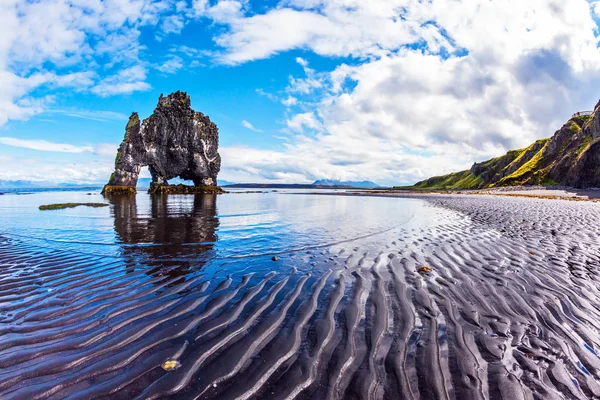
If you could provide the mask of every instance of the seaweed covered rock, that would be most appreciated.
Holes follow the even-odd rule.
[[[141,122],[137,113],[132,114],[127,124],[124,139],[120,146],[115,161],[115,169],[103,191],[108,193],[112,187],[135,187],[142,167],[149,166],[153,185],[168,185],[168,180],[176,177],[193,181],[195,186],[216,186],[217,176],[220,170],[221,160],[218,150],[218,128],[207,116],[192,109],[189,95],[184,92],[177,91],[165,97],[161,94],[156,108],[151,116]]]
[[[197,193],[206,194],[217,194],[228,193],[220,187],[215,185],[205,186],[192,186],[180,184],[176,185],[172,185],[158,184],[156,185],[152,184],[149,189],[147,193],[156,194],[199,194]]]

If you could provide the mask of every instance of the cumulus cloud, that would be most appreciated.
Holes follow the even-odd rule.
[[[292,117],[286,121],[287,127],[297,132],[301,133],[305,131],[305,128],[318,131],[322,130],[322,126],[320,121],[316,118],[313,112],[309,112],[303,113],[296,114]]]
[[[289,172],[309,178],[322,177],[344,179],[367,178],[386,183],[407,183],[432,175],[469,167],[473,162],[502,154],[506,150],[527,145],[537,138],[550,136],[575,111],[592,108],[600,95],[594,90],[600,85],[600,55],[592,11],[599,7],[584,0],[550,1],[545,0],[492,2],[469,0],[461,2],[396,0],[373,2],[338,0],[291,0],[277,8],[228,22],[229,29],[215,39],[223,49],[219,57],[223,63],[235,64],[268,57],[292,49],[304,49],[320,55],[351,58],[331,70],[318,72],[310,69],[306,58],[296,58],[304,71],[303,76],[291,76],[288,91],[300,109],[286,118],[285,127],[298,134],[278,152],[266,154],[246,151],[247,165],[236,167],[246,172],[268,170],[272,179],[279,172]],[[279,162],[265,165],[261,157],[269,157]]]
[[[419,41],[419,36],[414,32],[423,30],[416,24],[409,24],[407,18],[399,18],[403,13],[403,8],[409,1],[389,1],[369,2],[356,1],[308,1],[290,2],[290,7],[277,7],[264,14],[255,14],[248,17],[229,20],[230,30],[216,39],[218,44],[228,50],[221,55],[221,60],[226,63],[235,64],[272,56],[278,53],[292,49],[308,49],[320,55],[353,56],[361,57],[382,54],[382,48],[397,48],[405,44]],[[442,41],[442,36],[438,35],[437,39]]]
[[[181,57],[175,56],[171,56],[170,58],[163,63],[156,66],[156,69],[164,73],[173,74],[180,70],[183,66],[183,61]]]
[[[180,33],[185,25],[184,16],[175,14],[164,18],[161,24],[161,33],[166,34],[172,34],[172,33],[176,34]]]
[[[178,33],[182,28],[179,3],[168,1],[136,0],[102,1],[51,0],[39,2],[35,1],[8,0],[0,2],[0,79],[2,86],[0,93],[0,126],[11,120],[24,120],[47,109],[50,103],[41,100],[32,92],[41,88],[56,90],[67,87],[80,91],[90,91],[101,96],[106,96],[146,90],[151,86],[146,82],[145,63],[139,56],[144,47],[140,42],[140,31],[143,26],[160,26],[165,33]],[[175,67],[173,60],[167,67],[172,71]]]
[[[281,101],[282,104],[288,107],[290,107],[296,105],[298,101],[297,98],[294,97],[290,95],[286,98],[282,100]]]
[[[0,126],[9,120],[25,120],[38,113],[42,112],[48,105],[53,103],[54,97],[50,95],[38,97],[28,96],[28,93],[44,85],[51,87],[85,87],[91,85],[92,81],[91,77],[93,74],[86,72],[82,72],[68,73],[60,75],[52,72],[40,72],[32,73],[24,77],[9,71],[3,71],[0,65],[0,82],[2,82],[2,91],[0,91]],[[0,64],[2,59],[0,54]]]
[[[117,74],[108,77],[104,79],[91,89],[93,93],[97,94],[103,97],[118,94],[125,94],[137,91],[145,91],[150,89],[150,85],[145,81],[146,77],[146,69],[141,66],[137,65],[119,71]]]
[[[296,60],[297,63],[306,68],[307,66],[308,68],[308,61],[301,57],[297,57]]]

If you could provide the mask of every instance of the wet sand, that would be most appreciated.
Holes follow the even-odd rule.
[[[204,274],[182,277],[178,260],[163,260],[157,247],[135,247],[127,255],[104,257],[52,248],[34,247],[13,237],[0,237],[0,399],[78,398],[143,399],[323,398],[398,399],[582,399],[600,397],[600,277],[600,204],[510,197],[421,195],[428,218],[421,221],[420,214],[398,228],[281,253],[277,262],[270,261],[271,254],[224,260],[216,266],[220,279],[207,279]],[[181,220],[179,228],[193,236],[201,227]],[[114,229],[128,238],[131,227],[124,219]],[[218,233],[202,230],[201,237],[193,240],[213,241]],[[160,366],[175,359],[178,368],[167,371]],[[158,226],[150,226],[153,237],[165,230]],[[211,257],[212,248],[207,248],[201,257]],[[426,265],[430,272],[417,272]]]
[[[447,195],[452,194],[487,195],[498,196],[521,197],[568,200],[581,201],[589,201],[600,202],[600,189],[578,189],[570,187],[559,187],[529,186],[510,186],[485,189],[461,190],[413,190],[409,189],[403,190],[360,190],[347,192],[362,195],[384,195],[394,197],[419,196],[425,194],[440,194]]]

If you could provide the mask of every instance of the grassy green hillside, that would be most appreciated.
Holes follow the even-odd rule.
[[[596,146],[600,140],[598,124],[595,111],[592,115],[578,116],[573,117],[550,138],[541,139],[522,149],[509,151],[505,155],[480,163],[476,163],[468,170],[430,178],[417,183],[410,188],[414,189],[447,190],[479,189],[504,186],[525,185],[567,185],[580,186],[592,184],[600,180],[600,164],[596,167],[600,144]],[[590,175],[589,167],[594,168],[594,172]]]

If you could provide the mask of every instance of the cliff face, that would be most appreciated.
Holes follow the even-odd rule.
[[[142,167],[149,166],[153,184],[167,184],[168,179],[179,177],[186,180],[192,180],[196,186],[216,186],[217,175],[220,169],[221,161],[218,151],[218,128],[207,116],[192,109],[189,96],[184,92],[177,91],[166,97],[161,95],[153,114],[141,123],[138,114],[134,112],[127,123],[125,136],[115,159],[115,171],[111,176],[107,186],[128,187],[135,187]]]
[[[479,163],[475,163],[469,170],[431,178],[417,183],[414,187],[420,189],[478,189],[502,186],[525,185],[562,185],[580,188],[591,187],[600,187],[600,103],[597,104],[593,114],[584,116],[574,116],[566,123],[550,138],[539,140],[524,149],[510,151],[503,156]]]

